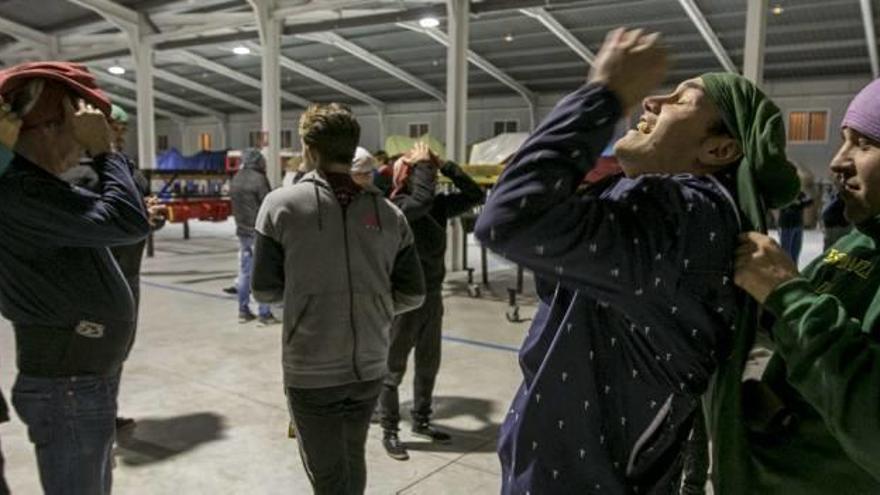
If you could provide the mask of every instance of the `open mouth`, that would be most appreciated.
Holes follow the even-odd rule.
[[[837,189],[843,192],[855,192],[860,190],[859,184],[855,181],[839,173],[835,178],[834,182]]]

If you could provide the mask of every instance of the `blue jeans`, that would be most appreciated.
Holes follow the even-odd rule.
[[[87,376],[52,378],[37,377],[19,374],[12,392],[12,403],[18,415],[27,427],[30,441],[34,444],[42,487],[46,495],[110,495],[112,482],[112,449],[115,438],[115,424],[119,379],[118,375],[111,377]]]
[[[251,313],[250,304],[251,286],[251,282],[253,267],[253,259],[254,253],[253,248],[255,240],[254,236],[239,236],[240,246],[239,258],[240,262],[237,290],[238,294],[239,310],[239,314],[244,314]],[[260,317],[266,318],[271,316],[270,306],[266,304],[260,304],[258,309]]]
[[[780,229],[780,244],[783,249],[794,261],[797,265],[802,247],[803,235],[803,227],[798,227],[790,228],[784,227]]]

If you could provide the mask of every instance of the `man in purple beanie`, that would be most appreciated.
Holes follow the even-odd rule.
[[[730,432],[739,432],[739,439],[714,446],[717,461],[716,494],[795,493],[802,495],[837,493],[880,494],[880,279],[880,128],[880,79],[865,87],[851,103],[841,125],[843,143],[829,167],[845,206],[845,216],[856,228],[838,241],[802,272],[774,241],[758,233],[745,234],[737,254],[735,283],[752,295],[774,319],[758,331],[768,332],[776,350],[761,378],[743,384],[738,402],[742,409],[730,409],[716,428],[730,439]],[[718,380],[740,380],[740,375],[729,373]]]

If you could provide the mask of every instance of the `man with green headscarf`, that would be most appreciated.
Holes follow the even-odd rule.
[[[476,225],[476,235],[492,249],[536,272],[541,303],[519,357],[525,379],[503,424],[499,445],[505,494],[546,493],[678,493],[681,479],[684,446],[713,372],[729,355],[744,297],[733,285],[733,256],[739,232],[762,226],[763,207],[787,203],[799,189],[796,173],[785,158],[781,113],[759,90],[738,75],[711,74],[683,82],[670,94],[643,98],[665,79],[666,60],[657,36],[620,30],[610,33],[598,56],[587,84],[563,99],[516,153],[496,185]],[[634,110],[641,100],[643,111],[638,125],[615,144],[615,154],[625,174],[606,178],[582,192],[579,186],[612,136],[616,122]]]
[[[864,87],[850,104],[841,122],[841,145],[829,168],[844,206],[844,216],[856,227],[799,273],[796,265],[770,237],[753,231],[743,236],[736,258],[735,283],[761,302],[765,315],[760,324],[738,334],[735,355],[721,368],[708,400],[715,456],[713,483],[717,495],[767,493],[808,495],[880,493],[880,310],[880,160],[880,79]],[[756,340],[771,338],[773,353],[762,373],[744,373],[746,353]]]
[[[140,271],[147,240],[143,239],[134,244],[111,247],[111,252],[130,288],[135,302],[135,310],[137,314],[140,301]],[[149,182],[130,157],[124,153],[129,119],[127,112],[117,105],[113,104],[111,108],[111,114],[108,120],[111,132],[111,143],[114,150],[126,158],[136,187],[145,201],[149,191]],[[78,165],[60,176],[65,180],[75,185],[94,192],[100,190],[100,184],[98,175],[91,165],[91,159],[87,158]],[[151,227],[155,230],[161,223],[161,208],[148,201],[147,206]],[[123,431],[131,428],[136,424],[132,418],[118,417],[116,421],[117,431]]]

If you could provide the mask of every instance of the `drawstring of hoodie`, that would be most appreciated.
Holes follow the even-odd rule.
[[[318,224],[319,231],[323,230],[322,216],[322,212],[320,198],[319,190],[317,184],[318,183],[313,182],[314,189],[315,193],[315,197],[317,206]]]
[[[371,194],[373,202],[373,204],[374,212],[379,230],[382,233],[383,229],[381,221],[381,217],[379,213],[377,196],[375,194]]]

